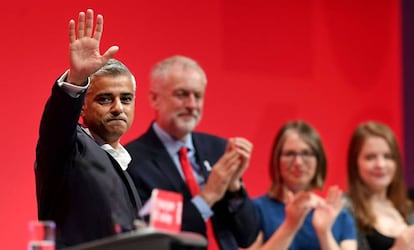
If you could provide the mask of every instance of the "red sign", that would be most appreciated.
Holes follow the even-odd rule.
[[[151,196],[150,221],[150,226],[154,228],[154,229],[172,232],[177,232],[181,231],[182,212],[183,196],[179,193],[167,191],[157,189],[153,189]]]

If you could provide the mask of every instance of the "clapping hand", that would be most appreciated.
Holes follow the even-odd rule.
[[[326,232],[331,230],[332,226],[336,219],[339,213],[342,209],[345,204],[345,200],[342,197],[342,191],[337,186],[329,187],[325,200],[321,200],[316,207],[312,219],[312,223],[316,231],[322,232]]]
[[[230,192],[234,192],[240,189],[241,187],[241,178],[243,174],[246,170],[249,164],[250,159],[252,150],[253,148],[253,144],[246,139],[244,138],[238,137],[234,137],[236,138],[231,138],[228,143],[231,150],[235,150],[238,154],[239,155],[240,163],[238,167],[232,176],[228,189]]]
[[[307,215],[315,205],[315,201],[312,196],[313,196],[311,192],[304,192],[302,191],[294,194],[289,191],[285,195],[285,203],[286,223],[291,227],[297,230],[301,227]]]
[[[396,238],[394,244],[391,249],[392,250],[414,250],[414,225],[413,225],[406,227]]]
[[[207,203],[211,207],[219,200],[223,197],[229,185],[232,178],[231,178],[237,170],[240,164],[240,160],[239,155],[235,150],[227,150],[221,158],[217,162],[212,168],[211,172],[203,189],[201,190],[200,195]]]

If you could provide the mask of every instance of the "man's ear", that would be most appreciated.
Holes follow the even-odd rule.
[[[83,117],[84,116],[85,102],[82,106],[80,116]]]
[[[158,94],[151,90],[150,89],[148,96],[151,106],[155,109],[157,109],[158,105]]]

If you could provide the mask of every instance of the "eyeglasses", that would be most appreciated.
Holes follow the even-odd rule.
[[[281,160],[285,162],[285,163],[292,164],[296,158],[296,157],[300,156],[303,162],[307,164],[311,163],[312,161],[316,159],[316,156],[314,152],[310,151],[305,151],[297,152],[292,150],[288,150],[281,153]]]

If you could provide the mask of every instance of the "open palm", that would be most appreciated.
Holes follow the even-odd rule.
[[[101,56],[99,49],[103,28],[103,17],[97,14],[95,31],[93,28],[93,10],[87,10],[86,15],[82,11],[79,15],[76,33],[75,20],[70,20],[69,25],[69,35],[70,43],[69,47],[70,67],[70,72],[68,81],[70,82],[79,84],[85,82],[88,77],[106,64],[109,59],[120,49],[116,46],[111,47]]]

